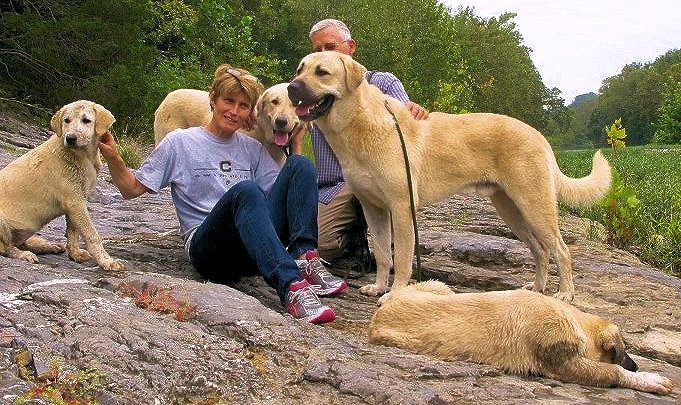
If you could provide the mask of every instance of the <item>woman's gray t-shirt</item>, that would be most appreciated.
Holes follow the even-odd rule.
[[[237,132],[228,139],[219,138],[202,127],[173,130],[158,144],[139,169],[134,172],[136,178],[154,193],[169,185],[180,224],[180,231],[185,244],[195,228],[202,223],[218,201],[234,184],[246,180],[252,180],[267,194],[271,188],[279,172],[280,168],[261,143],[247,135]]]

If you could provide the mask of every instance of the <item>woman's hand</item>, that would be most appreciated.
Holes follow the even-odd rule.
[[[98,145],[101,153],[106,160],[109,161],[117,159],[119,155],[117,147],[113,134],[109,131],[108,131],[100,137]]]

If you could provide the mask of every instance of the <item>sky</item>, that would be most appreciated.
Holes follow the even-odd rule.
[[[484,18],[498,16],[506,11],[518,14],[513,20],[524,40],[524,44],[532,49],[531,57],[546,86],[559,88],[566,103],[570,104],[575,96],[590,92],[597,93],[604,79],[619,74],[625,65],[636,62],[651,62],[668,51],[681,48],[681,0],[576,0],[562,1],[540,0],[440,0],[454,12],[461,6],[473,6],[477,15]]]

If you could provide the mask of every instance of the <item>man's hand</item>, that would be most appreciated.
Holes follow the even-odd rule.
[[[428,111],[424,108],[418,104],[410,101],[405,104],[405,105],[409,111],[415,119],[420,120],[427,119],[428,115]]]

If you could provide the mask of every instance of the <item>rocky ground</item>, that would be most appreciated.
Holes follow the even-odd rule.
[[[360,296],[357,289],[373,277],[348,261],[333,270],[348,277],[349,291],[336,298],[322,299],[336,310],[338,320],[320,327],[301,323],[284,314],[275,293],[258,278],[246,278],[229,287],[203,281],[185,260],[169,192],[124,202],[103,171],[89,204],[91,215],[110,255],[126,260],[127,271],[107,274],[92,263],[76,264],[63,255],[45,255],[34,265],[0,256],[0,404],[12,404],[31,389],[46,387],[49,370],[59,370],[58,382],[65,386],[87,381],[93,385],[84,392],[104,404],[307,404],[311,404],[588,403],[680,403],[681,391],[681,281],[642,263],[632,255],[594,240],[598,230],[579,218],[564,218],[561,229],[573,255],[577,294],[574,304],[580,309],[612,319],[623,330],[630,352],[644,371],[658,372],[672,379],[676,387],[671,395],[665,397],[630,390],[587,387],[538,377],[522,377],[503,374],[493,367],[465,362],[446,362],[398,349],[368,344],[367,327],[377,299]],[[534,269],[528,249],[513,237],[485,200],[467,194],[422,210],[419,223],[424,278],[439,278],[460,291],[483,291],[517,288],[533,279]],[[0,116],[0,167],[45,139],[50,132]],[[48,239],[64,240],[64,219],[57,219],[40,233]],[[554,267],[550,281],[553,288],[558,284]],[[224,269],[229,270],[229,258],[225,258]]]

